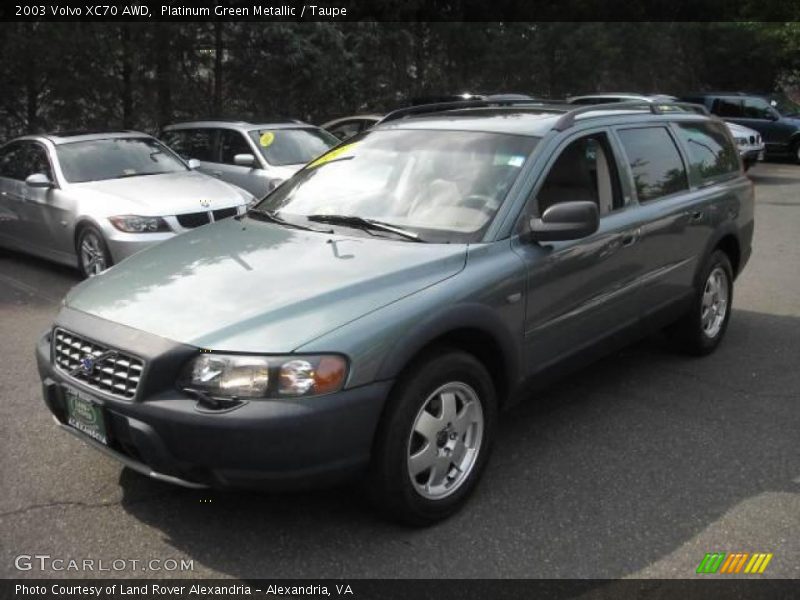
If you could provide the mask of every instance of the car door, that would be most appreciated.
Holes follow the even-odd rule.
[[[262,168],[260,155],[254,149],[246,135],[240,131],[232,129],[221,129],[219,133],[219,162],[214,165],[212,174],[226,181],[244,189],[260,199],[269,189],[269,183]],[[240,154],[248,154],[254,157],[255,163],[251,166],[243,166],[235,164],[235,156]]]
[[[743,101],[743,118],[737,121],[741,124],[761,132],[765,142],[767,150],[773,152],[782,152],[788,149],[792,135],[798,131],[797,126],[781,118],[780,114],[772,107],[766,99],[758,97],[745,97]]]
[[[625,157],[630,184],[638,205],[641,221],[639,245],[639,255],[643,268],[639,297],[643,317],[656,314],[672,307],[678,307],[691,293],[697,258],[702,252],[701,244],[702,234],[701,230],[709,221],[708,208],[701,195],[691,192],[685,161],[669,123],[617,128],[615,132]]]
[[[638,244],[642,218],[620,178],[618,151],[606,130],[599,130],[568,139],[557,149],[547,168],[547,173],[537,186],[522,217],[521,229],[531,216],[538,216],[551,205],[562,201],[591,200],[599,203],[600,223],[597,232],[583,239],[555,242],[521,242],[513,246],[526,265],[527,279],[524,339],[527,362],[531,373],[613,336],[636,332],[639,320],[638,285],[643,274],[644,262]]]
[[[23,183],[24,212],[28,239],[38,253],[59,260],[69,260],[75,255],[74,230],[76,211],[76,200],[60,187],[55,176],[53,166],[55,158],[43,143],[31,141],[25,143],[23,166],[26,178],[33,174],[43,174],[52,182],[52,186],[48,188],[31,187]]]
[[[21,211],[23,207],[22,203],[21,186],[22,173],[21,160],[23,145],[19,142],[11,142],[0,148],[0,239],[9,245],[17,245],[24,237]]]

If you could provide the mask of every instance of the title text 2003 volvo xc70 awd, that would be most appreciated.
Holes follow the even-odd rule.
[[[41,339],[37,353],[46,403],[60,425],[132,468],[156,478],[191,486],[282,488],[327,483],[363,473],[377,502],[395,516],[410,523],[429,523],[453,513],[476,486],[496,433],[497,412],[556,366],[617,345],[664,325],[690,353],[712,352],[723,336],[730,316],[734,279],[749,258],[753,228],[753,192],[724,123],[679,106],[622,104],[578,108],[473,102],[463,105],[405,109],[312,162],[241,217],[205,226],[138,254],[70,292],[52,330]]]

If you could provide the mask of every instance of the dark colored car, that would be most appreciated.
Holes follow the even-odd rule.
[[[683,101],[706,105],[709,111],[723,119],[749,128],[759,132],[764,141],[767,153],[773,155],[789,155],[800,164],[800,118],[783,114],[764,96],[739,93],[705,93],[703,94],[691,94],[681,97]]]
[[[319,485],[365,474],[377,504],[407,523],[430,523],[456,512],[476,486],[497,434],[497,414],[554,374],[665,326],[687,352],[709,354],[722,340],[730,319],[734,280],[750,257],[753,228],[753,186],[743,173],[731,135],[719,119],[674,107],[617,104],[576,108],[472,102],[451,110],[409,108],[386,116],[383,122],[314,160],[243,216],[202,227],[140,253],[74,289],[36,351],[45,401],[61,427],[145,475],[188,486],[281,488]]]

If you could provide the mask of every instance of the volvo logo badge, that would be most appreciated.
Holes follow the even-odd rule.
[[[109,350],[96,356],[92,354],[88,354],[79,359],[78,364],[70,373],[70,376],[75,376],[81,373],[85,376],[89,376],[92,375],[98,363],[104,360],[113,358],[117,356],[117,351],[113,350]]]

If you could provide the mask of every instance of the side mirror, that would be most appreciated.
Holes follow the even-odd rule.
[[[194,170],[198,169],[200,166],[200,161],[197,159],[189,159],[187,162],[189,169]]]
[[[774,109],[773,109],[769,111],[768,116],[767,118],[772,121],[776,121],[780,119],[780,114]]]
[[[53,187],[53,182],[45,174],[41,173],[35,173],[28,176],[25,180],[26,185],[33,188],[49,188]]]
[[[239,166],[254,167],[256,162],[254,155],[250,154],[238,154],[234,156],[234,163]]]
[[[540,218],[530,218],[530,238],[537,241],[561,241],[578,239],[586,237],[596,232],[599,226],[599,213],[597,204],[592,201],[573,201],[554,204],[546,209]]]

